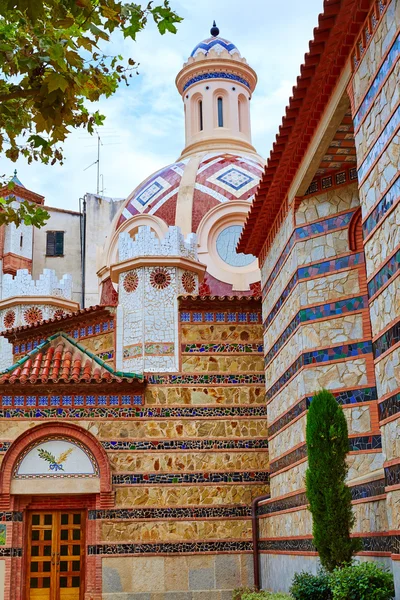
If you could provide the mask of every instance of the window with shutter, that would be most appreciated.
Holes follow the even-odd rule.
[[[46,256],[64,256],[64,231],[47,231],[46,248]]]

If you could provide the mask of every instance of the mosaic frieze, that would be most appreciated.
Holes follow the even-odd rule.
[[[155,543],[141,544],[108,544],[92,546],[88,546],[88,555],[117,555],[121,554],[125,555],[162,554],[182,554],[203,553],[208,552],[212,553],[223,552],[250,552],[252,549],[252,542],[248,541],[210,541],[206,542]]]
[[[23,512],[15,511],[7,511],[5,512],[0,512],[0,522],[22,522],[23,520]]]
[[[202,418],[225,417],[266,417],[267,411],[266,406],[257,406],[253,407],[245,406],[241,406],[195,407],[156,407],[152,408],[146,407],[138,408],[133,416],[136,418]]]
[[[251,506],[240,505],[236,506],[222,506],[200,507],[180,507],[146,508],[121,509],[111,510],[88,510],[88,516],[89,520],[123,520],[121,521],[155,519],[159,520],[172,519],[170,520],[187,519],[230,518],[251,517]],[[20,514],[22,519],[22,513],[2,513],[8,515]],[[1,516],[0,512],[0,520],[2,520]]]
[[[302,323],[314,320],[348,313],[366,308],[368,304],[367,296],[357,296],[357,297],[303,309],[300,310],[272,347],[266,355],[265,360],[266,367],[280,349],[296,328]]]
[[[193,387],[185,387],[147,386],[145,393],[145,402],[147,406],[192,405],[222,405],[226,406],[233,405],[264,405],[264,387],[258,386],[246,386],[218,387],[216,386],[199,388]]]
[[[191,385],[195,384],[202,385],[211,385],[226,384],[230,385],[243,384],[262,384],[265,382],[264,373],[251,374],[251,373],[244,374],[240,373],[234,374],[216,374],[218,373],[208,374],[203,373],[201,374],[188,374],[170,375],[166,374],[160,375],[148,375],[148,383],[156,385]]]
[[[396,31],[400,25],[400,18],[396,6],[396,2],[386,0],[378,2],[379,12],[383,13],[387,5],[389,5],[381,19],[374,23],[376,29],[372,36],[366,49],[360,49],[361,59],[356,61],[356,67],[358,67],[354,75],[353,86],[355,107],[358,107],[365,94],[374,82],[377,73],[386,50],[395,36]],[[377,92],[379,86],[374,86]]]
[[[382,84],[398,58],[400,53],[400,33],[395,39],[381,66],[377,72],[374,78],[371,82],[369,89],[363,100],[358,108],[357,112],[353,118],[354,128],[357,129],[364,118],[368,111],[373,105],[375,99],[380,89]]]
[[[340,228],[346,227],[349,223],[354,213],[354,211],[342,214],[302,226],[296,228],[286,245],[282,253],[274,267],[263,288],[263,293],[267,294],[272,285],[273,282],[292,248],[297,241],[302,240],[312,236],[321,235]]]
[[[369,387],[353,390],[347,390],[340,392],[333,391],[334,396],[339,404],[344,405],[366,402],[377,400],[377,392],[376,387]],[[270,436],[272,436],[289,423],[307,410],[311,402],[312,396],[303,398],[277,421],[269,425],[268,431]],[[400,402],[399,404],[399,411],[400,409]]]
[[[340,270],[350,268],[364,263],[364,257],[363,253],[357,253],[337,259],[326,261],[298,269],[288,284],[264,321],[264,328],[266,329],[272,321],[297,283],[302,280],[324,275],[328,275]],[[307,299],[303,304],[311,304],[320,301],[322,291],[326,294],[327,289],[322,290],[318,289],[317,281],[313,281],[309,290]],[[343,283],[348,283],[348,289],[343,289],[343,294],[350,295],[358,292],[358,289],[355,290],[346,274],[335,274],[333,281],[337,279],[343,279]],[[336,285],[329,297],[323,296],[328,300],[337,298],[340,294]],[[318,284],[324,288],[329,288],[329,282],[324,279]],[[315,300],[312,295],[310,291],[314,291]],[[354,273],[358,279],[358,273]]]
[[[110,452],[108,457],[112,470],[119,473],[159,473],[219,471],[235,471],[268,470],[268,452],[232,451],[216,452],[213,447],[212,452],[193,452],[187,451],[178,453],[173,451],[169,453],[164,451],[160,452]]]
[[[381,402],[378,406],[379,416],[379,420],[381,421],[399,413],[400,411],[400,392],[398,392]]]
[[[289,539],[281,540],[267,540],[259,541],[258,548],[260,552],[265,551],[294,552],[316,552],[316,550],[311,539]]]
[[[400,268],[400,249],[394,254],[393,254],[385,264],[371,280],[368,284],[368,293],[370,298],[379,291],[380,288],[384,285],[396,274],[397,274]]]
[[[180,323],[191,323],[195,324],[204,323],[213,323],[217,324],[232,323],[240,324],[243,323],[261,323],[261,315],[260,311],[208,311],[199,310],[195,311],[184,311],[180,312]]]
[[[181,349],[182,353],[263,353],[263,344],[235,344],[237,343],[225,344],[221,343],[217,344],[206,344],[199,343],[195,344],[182,344]]]
[[[90,395],[81,395],[70,394],[66,395],[4,395],[0,396],[0,405],[3,407],[37,407],[42,410],[41,407],[91,407],[138,406],[142,404],[143,400],[143,396],[138,394]]]
[[[372,352],[372,344],[369,340],[364,342],[352,343],[303,353],[266,392],[266,399],[268,400],[274,396],[288,380],[296,374],[302,367],[328,361],[341,360],[348,358],[368,354]]]
[[[307,498],[305,492],[290,496],[275,501],[269,502],[266,504],[258,505],[257,516],[268,515],[272,513],[299,507],[304,506],[308,504]]]
[[[373,349],[375,358],[379,357],[385,352],[395,345],[400,341],[400,321],[396,323],[376,340],[373,343]],[[400,251],[399,253],[399,259],[400,257]]]
[[[387,192],[372,211],[363,224],[363,229],[364,237],[370,234],[375,227],[379,224],[394,204],[400,197],[400,175],[393,183]]]
[[[101,440],[120,440],[129,439],[142,441],[159,439],[164,440],[188,439],[192,438],[203,439],[230,438],[237,439],[241,437],[258,438],[267,438],[267,428],[266,419],[253,420],[249,419],[215,420],[189,420],[173,420],[169,421],[159,420],[150,421],[144,420],[134,420],[122,422],[102,421],[96,422],[96,435]]]
[[[232,439],[228,440],[214,439],[179,439],[148,441],[144,440],[132,441],[125,441],[121,440],[115,441],[103,441],[102,444],[106,450],[115,451],[139,451],[143,450],[148,451],[191,450],[211,450],[250,449],[268,449],[268,441],[265,437],[264,439]],[[6,445],[6,442],[1,443]]]
[[[385,484],[387,487],[392,486],[399,485],[400,483],[400,464],[397,464],[387,467],[384,468],[385,478]]]
[[[146,484],[150,485],[165,484],[183,485],[201,483],[218,483],[222,484],[233,483],[246,483],[261,482],[267,484],[269,481],[268,473],[261,471],[255,472],[222,472],[184,473],[148,473],[144,474],[140,473],[130,474],[116,474],[112,476],[112,481],[114,485],[129,485]]]
[[[197,506],[208,507],[206,506],[241,504],[251,505],[253,499],[270,491],[268,485],[248,484],[233,484],[229,485],[167,486],[121,486],[116,488],[116,508],[149,507],[155,507],[164,508],[168,506],[174,507]]]
[[[135,543],[188,541],[193,542],[204,540],[218,540],[222,541],[227,539],[250,540],[252,533],[250,520],[236,520],[181,521],[151,522],[135,522],[129,521],[121,522],[103,521],[101,525],[101,541],[108,543]]]
[[[385,482],[384,478],[349,487],[351,491],[353,501],[362,499],[376,496],[380,495],[384,493]]]
[[[297,399],[303,397],[308,393],[313,394],[316,388],[316,382],[318,382],[318,388],[323,388],[331,390],[339,389],[343,388],[343,382],[346,382],[350,391],[368,385],[366,362],[365,358],[347,360],[343,362],[336,362],[327,364],[317,365],[311,369],[304,369],[289,381],[285,387],[277,393],[268,405],[268,417],[270,422],[274,421],[294,405]]]
[[[270,472],[271,474],[275,473],[280,470],[287,467],[300,460],[304,459],[307,455],[307,449],[305,444],[274,461],[270,461]]]
[[[329,347],[332,345],[345,341],[350,344],[355,340],[359,340],[363,338],[363,314],[359,314],[347,315],[326,321],[320,321],[305,323],[294,333],[289,342],[285,344],[275,356],[268,366],[266,373],[266,384],[267,388],[278,377],[284,372],[286,367],[292,363],[299,355],[299,350],[310,351],[314,348]]]

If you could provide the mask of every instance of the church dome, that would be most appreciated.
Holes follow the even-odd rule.
[[[251,203],[263,171],[263,164],[257,155],[232,153],[225,153],[207,153],[180,160],[165,167],[156,172],[135,188],[128,198],[119,219],[117,227],[121,226],[126,220],[140,214],[151,214],[161,219],[168,225],[179,225],[183,215],[179,210],[180,206],[186,210],[191,206],[191,215],[186,215],[191,221],[191,231],[196,232],[201,220],[209,210],[223,203],[231,201],[246,201]]]
[[[200,54],[207,56],[210,50],[212,49],[216,52],[219,53],[225,50],[231,55],[237,54],[240,58],[240,53],[237,47],[230,41],[220,37],[211,37],[204,40],[197,44],[190,55],[191,57],[195,57]]]

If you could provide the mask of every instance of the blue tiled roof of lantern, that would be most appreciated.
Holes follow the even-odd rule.
[[[25,187],[21,182],[17,176],[17,171],[15,168],[14,173],[14,175],[11,180],[14,184],[19,185],[21,187]]]
[[[212,49],[216,50],[217,52],[223,49],[227,50],[231,54],[240,54],[240,53],[236,46],[231,42],[223,38],[214,36],[204,40],[195,46],[190,56],[193,57],[201,53],[205,55]]]

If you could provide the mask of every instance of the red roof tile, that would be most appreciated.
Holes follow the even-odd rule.
[[[143,376],[134,374],[117,372],[88,350],[62,333],[50,337],[20,360],[0,374],[0,384],[13,384],[80,383],[104,383],[113,382],[118,383],[122,382],[143,380]]]

